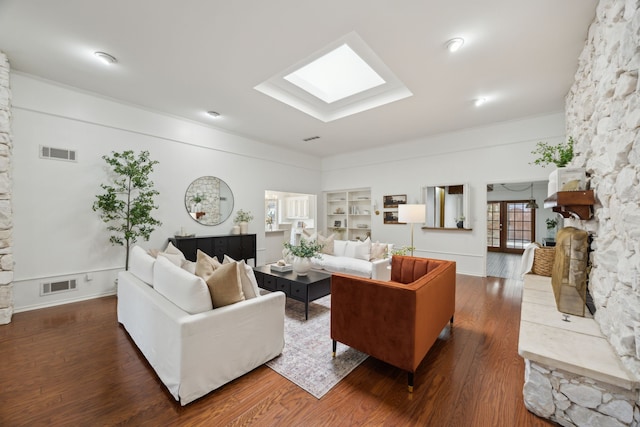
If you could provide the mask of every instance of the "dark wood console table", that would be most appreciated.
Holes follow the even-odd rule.
[[[177,248],[182,251],[187,259],[192,261],[196,261],[196,254],[198,249],[222,262],[225,254],[234,259],[239,260],[244,259],[247,263],[249,259],[253,259],[254,266],[256,266],[256,234],[246,234],[242,235],[201,236],[189,237],[177,237],[169,238],[169,241]]]

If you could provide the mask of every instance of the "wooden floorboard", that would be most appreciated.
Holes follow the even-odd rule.
[[[264,365],[184,407],[176,403],[116,319],[116,297],[109,297],[28,312],[14,314],[12,324],[0,326],[0,426],[93,426],[97,425],[174,426],[464,426],[537,426],[555,425],[530,414],[524,406],[522,396],[524,364],[517,352],[522,285],[520,281],[493,277],[485,278],[457,275],[455,323],[444,330],[416,372],[414,394],[406,392],[406,373],[370,357],[321,399],[317,399]]]

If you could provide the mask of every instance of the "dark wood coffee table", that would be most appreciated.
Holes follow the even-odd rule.
[[[286,272],[281,272],[271,271],[270,266],[253,267],[259,287],[272,291],[282,290],[287,297],[305,303],[305,319],[308,319],[308,308],[310,302],[330,294],[331,290],[331,274],[315,270],[310,270],[306,276],[299,276],[292,271]]]

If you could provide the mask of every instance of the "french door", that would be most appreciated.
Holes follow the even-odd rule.
[[[513,253],[522,253],[524,249],[527,245],[535,240],[535,209],[527,208],[528,200],[520,200],[518,201],[493,201],[487,202],[487,246],[489,251]]]

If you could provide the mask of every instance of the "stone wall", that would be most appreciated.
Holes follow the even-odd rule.
[[[597,6],[596,17],[590,28],[584,50],[580,56],[574,84],[566,98],[567,136],[573,136],[576,142],[575,148],[576,156],[570,166],[585,167],[597,199],[593,219],[586,221],[571,220],[567,223],[594,233],[592,264],[589,287],[597,309],[595,319],[629,371],[640,377],[640,192],[638,186],[640,167],[640,97],[638,85],[638,71],[640,67],[640,2],[636,0],[601,0]]]
[[[0,51],[0,324],[10,323],[13,312],[13,270],[12,237],[13,219],[11,197],[11,159],[12,148],[11,125],[11,93],[9,85],[9,73],[10,69],[8,60],[5,54]]]
[[[529,361],[525,359],[525,384],[524,388],[525,406],[532,412],[539,416],[553,420],[563,426],[602,426],[611,427],[638,426],[640,422],[640,412],[636,404],[639,392],[627,390],[597,381],[590,378],[575,375],[565,371]]]

